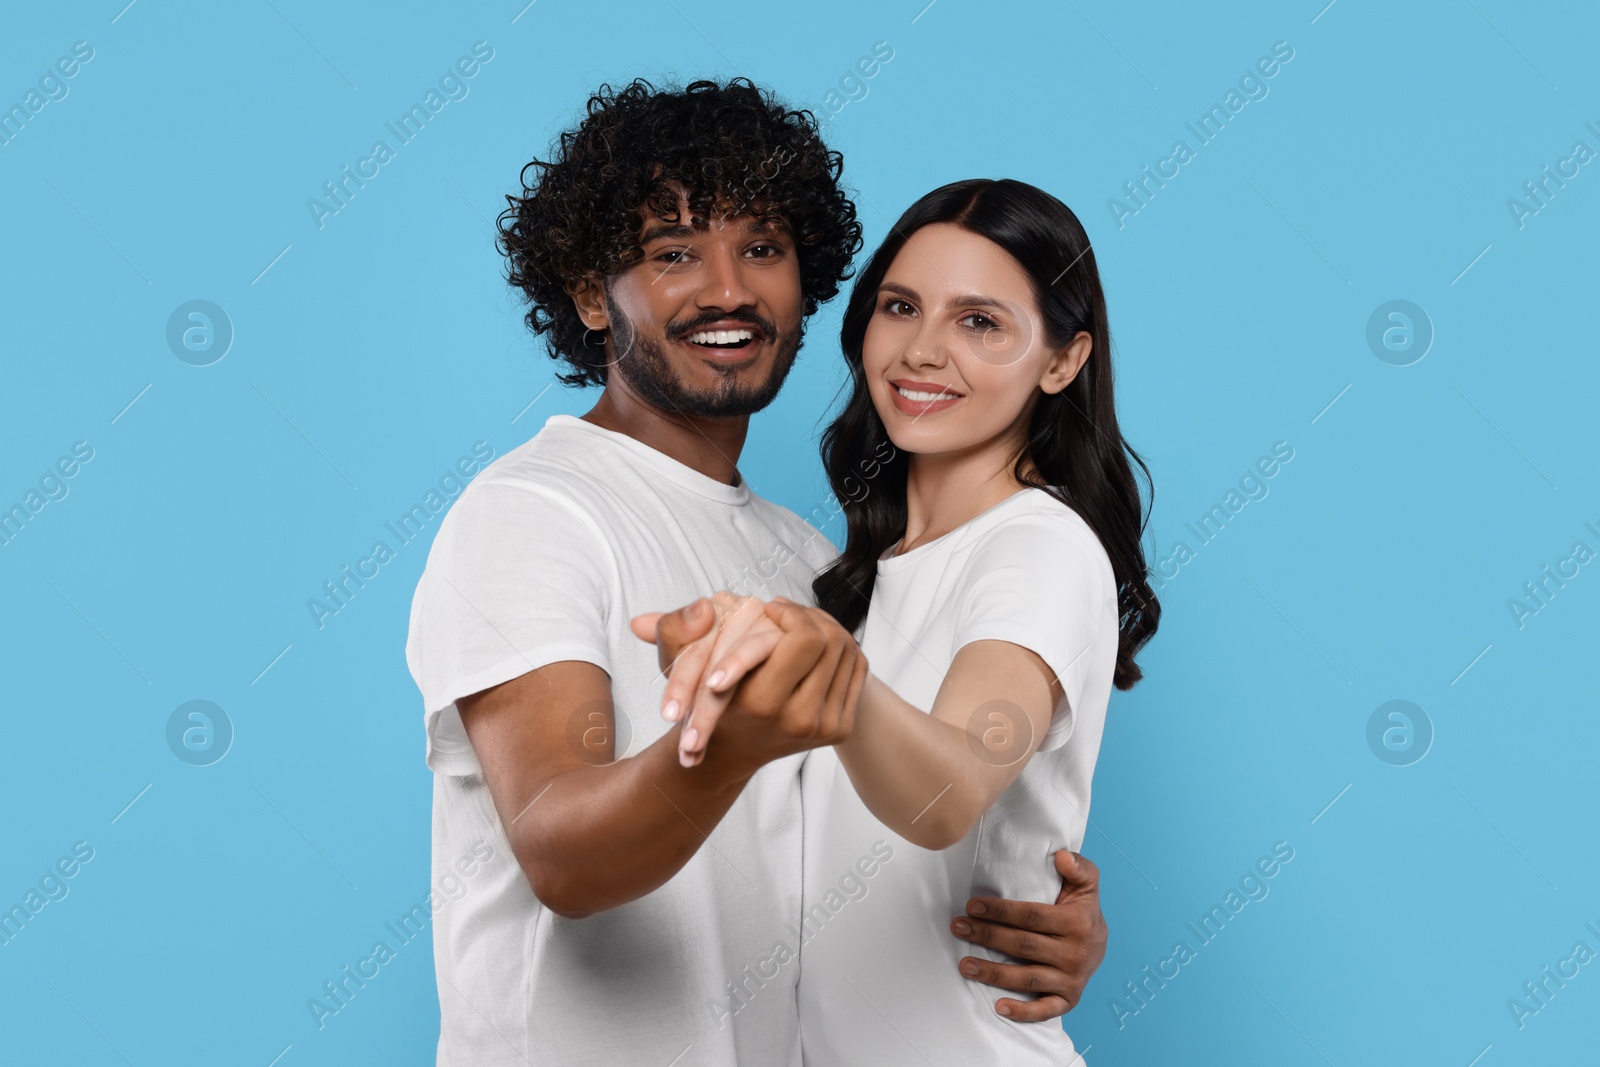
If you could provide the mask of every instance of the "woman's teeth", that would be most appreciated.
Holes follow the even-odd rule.
[[[753,331],[747,330],[716,330],[714,331],[700,331],[692,334],[687,338],[690,343],[705,345],[733,345],[742,344],[753,339]]]
[[[896,386],[896,390],[903,396],[914,401],[921,402],[956,398],[959,394],[943,392],[935,393],[910,390]]]

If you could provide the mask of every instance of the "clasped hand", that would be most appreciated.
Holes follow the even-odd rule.
[[[745,766],[847,739],[868,667],[855,641],[827,612],[778,597],[769,602],[724,591],[709,597],[715,616],[695,629],[686,617],[699,602],[674,614],[695,636],[671,655],[662,635],[663,613],[635,616],[630,625],[637,637],[659,644],[668,681],[663,696],[662,714],[669,722],[681,722],[678,759],[685,768],[702,762],[714,731]]]

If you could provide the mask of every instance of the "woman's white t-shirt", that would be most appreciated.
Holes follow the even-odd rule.
[[[1118,642],[1116,587],[1111,564],[1096,534],[1077,513],[1043,490],[1028,487],[932,542],[881,560],[860,643],[873,673],[910,704],[929,711],[957,650],[976,639],[1002,639],[1033,650],[1056,672],[1065,692],[1037,753],[963,841],[938,852],[912,845],[878,821],[859,799],[833,748],[809,752],[801,772],[804,813],[804,903],[799,1000],[804,1061],[810,1067],[1001,1063],[1011,1066],[1078,1063],[1060,1020],[1021,1024],[996,1015],[993,1004],[1005,991],[968,980],[956,968],[964,954],[1021,962],[953,938],[948,925],[975,895],[1054,903],[1061,885],[1051,857],[1058,848],[1081,849]]]

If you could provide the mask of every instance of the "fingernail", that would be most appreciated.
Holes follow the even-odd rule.
[[[985,904],[975,901],[969,906],[968,911],[969,915],[980,916],[987,913],[987,908]]]
[[[697,747],[697,743],[699,738],[698,732],[694,727],[690,727],[683,730],[681,741],[681,747],[686,750],[691,750]]]
[[[711,675],[707,680],[707,685],[712,688],[717,687],[726,677],[726,671],[722,670],[718,670]]]
[[[960,965],[960,970],[962,974],[968,977],[974,977],[978,975],[979,969],[977,963],[970,960],[965,960]]]
[[[665,719],[670,722],[676,722],[678,718],[681,706],[677,699],[673,699],[668,701],[664,707],[662,712]]]
[[[997,1010],[998,1014],[1008,1017],[1012,1015],[1012,1011],[1009,1005],[1001,1005],[997,1006]]]
[[[964,919],[957,919],[953,924],[953,928],[958,935],[965,936],[969,936],[973,931],[971,924]]]

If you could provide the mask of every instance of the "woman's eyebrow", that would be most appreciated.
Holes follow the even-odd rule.
[[[986,307],[1004,310],[1010,310],[1006,304],[996,299],[979,294],[967,294],[955,298],[947,302],[947,306],[971,306]],[[920,302],[921,298],[913,289],[896,283],[886,282],[880,285],[880,292],[891,292],[916,302]]]

